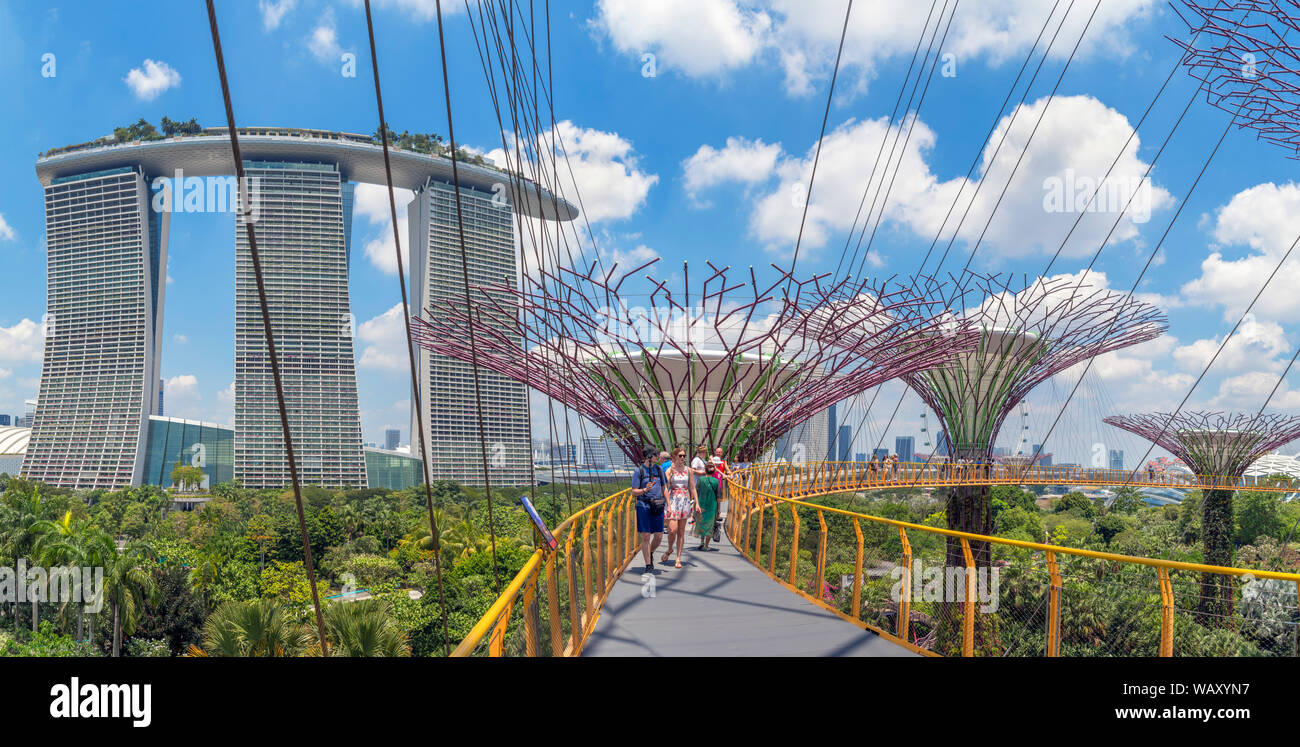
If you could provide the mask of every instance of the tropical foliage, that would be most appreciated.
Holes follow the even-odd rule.
[[[27,568],[102,568],[102,589],[96,597],[79,601],[0,604],[0,652],[9,655],[75,655],[88,652],[114,656],[294,656],[320,653],[302,542],[292,490],[247,490],[236,484],[214,484],[200,507],[183,511],[167,492],[156,487],[84,491],[56,489],[0,474],[0,566],[15,567],[21,558]],[[533,543],[531,523],[519,506],[519,490],[493,489],[491,512],[482,491],[440,481],[430,490],[439,537],[433,539],[424,490],[303,488],[304,514],[331,656],[441,655],[460,641],[527,559]],[[533,501],[551,524],[610,492],[608,486],[540,490]]]

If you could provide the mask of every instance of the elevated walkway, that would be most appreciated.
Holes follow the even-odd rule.
[[[918,654],[855,625],[787,590],[743,557],[724,537],[710,552],[696,551],[689,537],[681,569],[656,563],[652,597],[640,555],[636,556],[615,583],[581,655],[589,656],[914,656]]]

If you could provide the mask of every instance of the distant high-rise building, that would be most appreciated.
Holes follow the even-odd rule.
[[[428,420],[427,462],[431,479],[450,479],[469,485],[482,485],[484,479],[473,367],[467,362],[416,347],[423,414]],[[413,306],[420,309],[440,308],[464,294],[456,190],[451,183],[431,180],[417,191],[408,211]],[[482,367],[477,371],[483,410],[483,434],[488,446],[488,477],[494,485],[527,485],[531,479],[531,439],[527,388],[524,384]],[[517,267],[512,206],[489,191],[462,185],[460,191],[469,284],[473,287],[516,282]],[[523,345],[516,332],[504,328],[501,332]],[[499,302],[508,305],[513,302],[502,293]]]
[[[862,463],[867,461],[867,457],[866,453],[859,452],[855,454],[855,462]]]
[[[582,466],[595,469],[628,468],[633,466],[631,462],[614,441],[597,437],[583,437],[582,442]]]
[[[570,443],[566,444],[551,445],[550,449],[550,455],[549,460],[552,465],[577,465],[578,461],[578,450],[575,444]]]
[[[896,437],[895,446],[895,452],[900,462],[910,462],[914,461],[915,448],[915,438],[911,436],[906,436],[902,437]]]
[[[1109,452],[1109,468],[1113,470],[1124,470],[1124,454],[1123,450],[1110,449]]]
[[[837,461],[844,462],[849,461],[850,452],[853,438],[852,427],[848,425],[842,425],[839,429]]]
[[[872,452],[873,458],[877,458],[882,460],[889,458],[889,450],[886,448],[875,448]]]
[[[167,234],[170,214],[153,210],[149,182],[140,169],[124,166],[50,178],[44,193],[47,261],[47,326],[38,401],[22,476],[57,487],[109,489],[141,482],[147,418],[155,409],[165,274]]]
[[[407,150],[388,155],[366,134],[272,127],[243,129],[239,140],[249,183],[240,185],[233,179],[229,132],[213,127],[198,135],[118,144],[99,141],[48,151],[37,159],[36,175],[44,190],[48,311],[38,407],[16,419],[32,428],[22,475],[61,488],[112,488],[141,483],[150,442],[148,420],[165,410],[159,360],[171,212],[236,212],[240,186],[249,187],[258,246],[299,474],[304,485],[366,486],[367,464],[361,445],[348,274],[355,183],[394,184],[417,193],[410,219],[413,304],[422,310],[462,288],[451,160]],[[235,221],[235,423],[232,461],[235,477],[249,487],[280,487],[290,479],[245,225]],[[461,162],[459,171],[472,285],[515,278],[513,210],[571,221],[577,210],[534,184],[515,196],[498,191],[512,180],[495,168]],[[423,356],[419,389],[423,398],[433,477],[475,484],[482,482],[482,456],[470,376]],[[516,485],[530,473],[527,400],[521,386],[482,376],[489,463],[494,481]]]
[[[948,456],[951,451],[951,447],[946,430],[940,430],[936,443],[935,455],[944,456]]]
[[[823,444],[830,444],[829,417],[829,410],[822,410],[777,439],[776,443],[770,453],[775,460],[799,463],[824,460],[826,452],[820,450]]]
[[[0,427],[6,427],[11,425],[11,419],[9,415],[5,414],[0,414]]]
[[[827,459],[835,459],[836,453],[843,453],[845,448],[842,443],[842,430],[838,424],[837,415],[837,405],[832,403],[827,410],[828,434]],[[841,443],[837,449],[837,441]],[[846,461],[844,458],[838,461]],[[850,440],[852,434],[850,429]]]
[[[269,304],[299,478],[303,484],[366,487],[366,466],[362,445],[349,300],[350,227],[354,187],[333,164],[277,162],[246,162],[245,171],[256,183],[258,251]],[[275,488],[289,483],[290,475],[246,228],[238,218],[235,224],[236,281],[235,296],[235,475],[248,488]]]
[[[399,444],[401,432],[399,429],[385,429],[385,449],[390,450],[396,449]]]

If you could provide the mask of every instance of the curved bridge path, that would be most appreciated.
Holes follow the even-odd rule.
[[[710,552],[695,551],[689,536],[682,569],[656,563],[653,597],[643,594],[643,566],[639,554],[616,582],[581,655],[590,656],[913,656],[917,654],[844,620],[785,589],[749,562],[728,542],[725,534]]]

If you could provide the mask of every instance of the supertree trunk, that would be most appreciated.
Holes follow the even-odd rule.
[[[948,537],[944,560],[945,594],[936,616],[935,652],[948,656],[962,656],[963,644],[965,605],[955,594],[965,595],[964,575],[967,565],[960,538]],[[993,534],[992,513],[988,486],[984,485],[957,486],[950,490],[947,500],[947,529],[988,536]],[[998,656],[1001,652],[996,611],[982,612],[977,598],[974,610],[974,656]],[[981,579],[988,579],[992,562],[991,547],[989,542],[969,541],[978,587]],[[950,588],[946,582],[951,568],[962,569],[963,573],[953,577],[963,580],[954,585],[960,588]]]
[[[1233,492],[1228,490],[1205,490],[1202,499],[1202,538],[1204,561],[1207,565],[1231,566],[1233,559]],[[1234,586],[1232,578],[1223,574],[1202,574],[1200,600],[1198,609],[1202,614],[1202,624],[1215,627],[1226,627],[1232,614]]]

